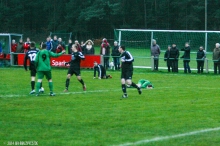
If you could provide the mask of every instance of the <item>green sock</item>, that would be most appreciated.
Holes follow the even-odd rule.
[[[36,87],[36,92],[38,95],[40,87],[41,86],[41,82],[37,82]]]
[[[50,93],[51,91],[53,94],[53,82],[49,82]]]

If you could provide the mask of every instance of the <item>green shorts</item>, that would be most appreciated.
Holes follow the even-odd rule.
[[[52,76],[51,71],[38,71],[37,73],[38,79],[43,79],[44,77],[45,74],[47,80],[53,79],[52,78]]]

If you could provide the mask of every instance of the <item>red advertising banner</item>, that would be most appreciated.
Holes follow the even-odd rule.
[[[93,68],[94,64],[93,64],[95,60],[99,65],[101,62],[101,56],[99,55],[85,55],[85,60],[82,60],[81,63],[81,68]],[[51,66],[58,67],[65,67],[65,62],[69,62],[71,59],[71,55],[63,55],[57,58],[51,58]],[[18,64],[19,66],[23,66],[24,58],[25,54],[18,54]],[[29,61],[27,62],[28,64],[26,65],[29,65]]]

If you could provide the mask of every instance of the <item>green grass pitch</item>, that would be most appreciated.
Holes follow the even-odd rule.
[[[59,69],[53,68],[52,72],[54,87],[55,97],[50,97],[48,92],[49,88],[46,79],[43,80],[43,86],[46,92],[38,97],[29,94],[30,90],[30,73],[21,68],[0,68],[0,145],[7,145],[8,142],[23,141],[37,141],[39,145],[59,146],[63,145],[90,146],[134,145],[149,146],[175,146],[179,145],[190,146],[213,146],[220,145],[220,112],[219,108],[220,102],[220,97],[219,82],[220,76],[211,74],[196,75],[198,74],[188,74],[179,73],[177,74],[163,72],[153,72],[143,69],[134,69],[133,81],[136,82],[140,79],[147,79],[151,81],[155,87],[151,90],[143,89],[142,95],[138,95],[137,89],[128,88],[128,99],[119,100],[122,94],[120,80],[120,72],[116,71],[106,71],[114,77],[107,80],[93,79],[93,71],[84,69],[80,71],[87,86],[87,91],[82,91],[82,87],[74,75],[71,79],[69,93],[63,93],[66,77],[67,69]],[[219,128],[216,130],[211,130],[207,132],[197,132],[210,128]],[[163,140],[157,137],[168,137]],[[180,134],[184,134],[180,137],[174,137]],[[196,134],[189,133],[197,130]]]

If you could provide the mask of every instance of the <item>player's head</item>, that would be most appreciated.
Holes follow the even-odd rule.
[[[94,62],[94,66],[97,66],[98,64],[95,60]]]
[[[30,45],[31,50],[32,49],[35,48],[35,42],[31,42]]]
[[[42,49],[46,49],[46,44],[44,42],[42,45]]]
[[[120,46],[118,50],[119,50],[120,54],[121,53],[125,51],[125,46]]]
[[[71,49],[72,49],[73,52],[76,52],[77,51],[77,47],[76,44],[73,44]]]

